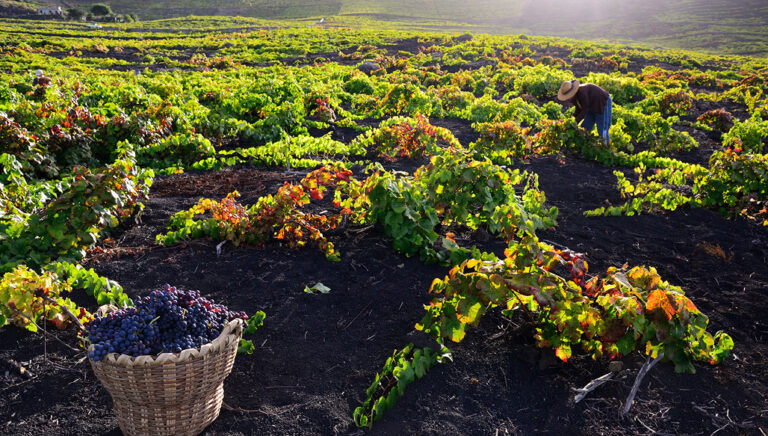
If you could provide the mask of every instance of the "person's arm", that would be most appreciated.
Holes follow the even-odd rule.
[[[575,105],[576,109],[574,114],[576,122],[579,123],[584,119],[587,113],[587,109],[589,103],[587,94],[580,89],[574,98],[576,104]]]

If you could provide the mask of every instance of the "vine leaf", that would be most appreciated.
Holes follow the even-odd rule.
[[[331,289],[320,282],[319,282],[311,287],[305,286],[304,291],[305,293],[316,294],[325,294],[329,293]]]
[[[652,312],[658,309],[662,311],[669,321],[670,321],[676,312],[670,301],[668,294],[660,289],[655,289],[649,296],[646,305],[646,311]]]

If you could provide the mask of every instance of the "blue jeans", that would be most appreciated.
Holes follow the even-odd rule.
[[[612,101],[610,97],[608,99],[603,113],[599,113],[591,112],[587,113],[582,122],[582,127],[588,131],[592,131],[596,123],[599,135],[601,136],[606,143],[610,140],[609,129],[611,125],[612,113]]]

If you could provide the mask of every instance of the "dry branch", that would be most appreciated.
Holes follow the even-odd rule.
[[[639,371],[634,383],[621,414],[623,417],[629,410],[634,400],[634,398],[644,377],[650,369],[664,357],[664,353],[662,351],[656,358],[651,361],[649,356],[647,357],[645,362]]]

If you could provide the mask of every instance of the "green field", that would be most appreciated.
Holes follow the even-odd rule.
[[[116,13],[134,13],[144,20],[189,16],[236,16],[270,18],[364,17],[382,20],[416,23],[423,22],[446,26],[450,23],[461,23],[476,31],[505,34],[520,33],[605,41],[641,43],[646,45],[698,50],[706,52],[766,56],[768,49],[768,3],[760,0],[685,0],[679,1],[651,0],[640,2],[621,0],[574,0],[566,3],[562,0],[476,0],[470,1],[448,0],[444,1],[422,0],[411,1],[397,0],[315,0],[227,0],[214,2],[199,0],[159,1],[139,0],[108,2]],[[61,5],[86,9],[95,2],[88,0],[72,0]]]
[[[0,18],[0,363],[0,435],[112,434],[127,428],[119,399],[98,369],[116,362],[132,362],[116,378],[126,381],[142,365],[163,365],[199,357],[210,362],[220,343],[239,354],[224,385],[189,388],[212,377],[197,374],[134,383],[164,389],[140,397],[170,399],[156,408],[162,420],[187,425],[192,419],[167,413],[170,406],[197,411],[197,405],[178,405],[177,397],[216,406],[201,390],[226,399],[206,434],[363,434],[371,427],[380,434],[605,434],[626,436],[664,431],[670,434],[766,434],[768,269],[768,58],[722,53],[760,49],[762,23],[744,6],[684,1],[667,6],[655,0],[629,9],[594,7],[590,19],[571,26],[567,13],[557,20],[525,3],[484,3],[488,10],[455,3],[339,3],[332,15],[298,18],[190,16],[88,27],[85,22]],[[574,79],[599,86],[603,104],[585,115],[556,96],[564,83]],[[612,31],[648,44],[686,44],[718,54],[526,34],[535,30],[609,40]],[[221,325],[252,315],[243,342]],[[308,8],[287,2],[271,16],[310,14]],[[197,13],[235,13],[223,6],[204,9]],[[143,411],[130,414],[138,421],[151,421]],[[242,10],[255,11],[256,3],[237,3]],[[600,137],[588,119],[600,119]],[[320,2],[311,15],[333,7]]]

